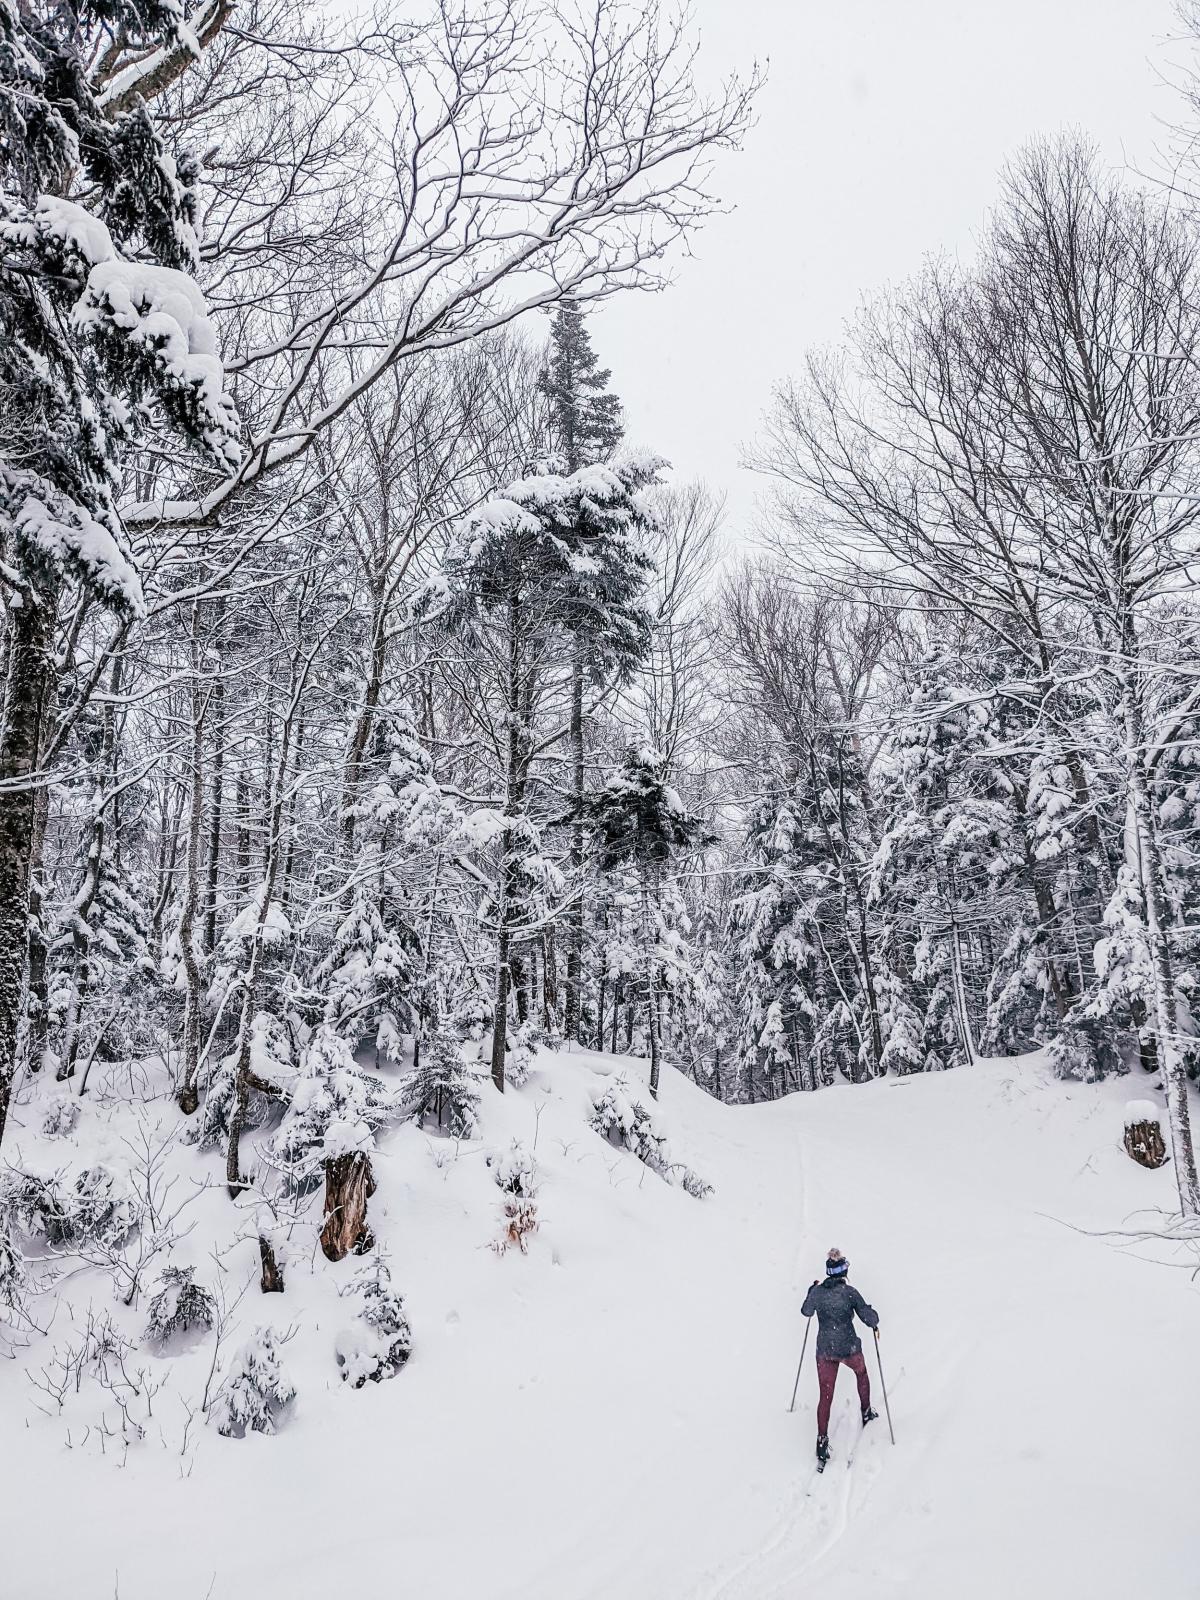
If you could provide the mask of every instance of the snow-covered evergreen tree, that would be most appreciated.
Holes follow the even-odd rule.
[[[276,1328],[260,1327],[235,1353],[211,1405],[209,1416],[223,1436],[241,1438],[249,1431],[269,1434],[275,1432],[279,1417],[295,1397],[296,1389],[281,1360],[280,1351],[283,1340]]]
[[[197,456],[228,469],[239,458],[239,423],[225,385],[208,308],[193,276],[198,264],[196,163],[182,164],[169,153],[138,93],[152,60],[161,86],[183,71],[203,48],[176,0],[115,0],[101,7],[40,8],[4,2],[0,9],[0,118],[9,135],[0,143],[0,238],[5,252],[0,305],[0,513],[4,536],[8,677],[0,766],[0,1133],[4,1130],[16,1054],[36,820],[32,774],[38,769],[43,723],[57,690],[53,628],[71,589],[129,622],[143,612],[142,586],[115,502],[122,456],[156,435],[192,446]]]

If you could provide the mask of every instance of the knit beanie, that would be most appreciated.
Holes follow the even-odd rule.
[[[844,1277],[848,1271],[849,1263],[840,1250],[835,1247],[830,1249],[826,1263],[826,1274],[831,1277]]]

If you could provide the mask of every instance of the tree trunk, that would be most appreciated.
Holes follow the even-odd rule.
[[[648,1026],[651,1069],[649,1083],[650,1096],[656,1100],[658,1096],[660,1070],[660,1030],[658,964],[650,943],[649,885],[644,875],[641,886],[643,948],[647,962]]]
[[[583,693],[584,679],[581,641],[576,640],[574,646],[570,719],[570,741],[572,760],[572,795],[574,803],[569,860],[570,876],[574,898],[569,909],[566,933],[567,945],[566,960],[564,1033],[567,1040],[578,1043],[580,1035],[584,920],[583,904],[581,896],[584,853],[584,830],[582,814],[584,783]]]
[[[386,621],[382,586],[378,581],[372,584],[372,622],[370,660],[362,701],[352,729],[343,766],[342,807],[342,848],[344,861],[348,869],[352,863],[356,822],[353,808],[361,793],[365,759],[381,696],[386,662]]]
[[[260,1253],[261,1271],[260,1285],[263,1293],[283,1293],[285,1288],[284,1277],[271,1243],[264,1235],[260,1234],[258,1239]]]
[[[9,611],[9,660],[5,687],[3,732],[0,736],[0,869],[0,1142],[6,1126],[16,1070],[27,951],[30,880],[37,800],[35,791],[42,708],[55,681],[50,639],[54,608],[52,596],[40,598],[28,588],[22,596],[24,604]]]
[[[206,875],[203,946],[206,955],[211,956],[215,950],[219,884],[220,851],[223,817],[223,785],[225,736],[224,721],[224,682],[218,673],[212,688],[212,722],[214,735]]]
[[[502,921],[498,935],[491,1062],[491,1078],[497,1089],[503,1093],[505,1086],[505,1063],[507,1043],[507,1018],[510,978],[510,935],[506,924]]]
[[[184,885],[178,932],[186,988],[181,1067],[177,1100],[182,1114],[191,1116],[198,1108],[201,1018],[203,1002],[203,983],[195,936],[200,894],[200,862],[204,801],[203,759],[205,726],[210,692],[202,687],[198,604],[193,605],[191,622],[191,667],[190,704],[192,721],[189,782],[189,812]]]
[[[529,1019],[529,972],[528,963],[524,957],[513,956],[510,965],[515,994],[518,1024],[522,1025]]]
[[[240,1169],[240,1140],[247,1112],[251,1082],[251,1041],[262,963],[266,946],[266,929],[278,877],[284,842],[284,804],[292,757],[292,744],[305,685],[317,649],[313,646],[302,669],[298,660],[293,658],[289,700],[283,709],[278,752],[274,767],[268,771],[268,807],[264,825],[263,867],[259,913],[253,934],[250,957],[243,978],[243,997],[236,1048],[237,1063],[234,1108],[230,1123],[226,1162],[227,1184],[231,1198],[235,1198],[249,1186]]]
[[[618,1041],[620,1010],[623,996],[624,982],[624,974],[618,971],[614,981],[614,991],[610,1051],[615,1055],[618,1051]]]
[[[957,894],[953,866],[947,865],[947,878],[950,925],[950,944],[952,987],[957,1022],[967,1064],[973,1064],[977,1058],[971,1025],[962,966],[961,940],[957,914]]]
[[[1186,1068],[1179,1042],[1173,969],[1165,922],[1161,860],[1151,798],[1142,762],[1144,746],[1141,709],[1134,685],[1127,677],[1122,687],[1130,791],[1145,904],[1148,949],[1153,973],[1158,1058],[1161,1066],[1181,1212],[1186,1216],[1200,1215],[1200,1188],[1191,1131]]]
[[[521,671],[521,631],[523,623],[520,596],[515,581],[508,594],[507,743],[504,814],[508,822],[504,839],[498,910],[498,934],[491,1064],[491,1077],[498,1090],[504,1093],[509,994],[511,985],[512,928],[519,871],[519,860],[515,839],[515,824],[523,806],[528,745],[522,718],[524,701]]]
[[[559,1007],[558,972],[555,933],[552,925],[543,932],[543,986],[545,1027],[549,1030],[558,1029],[560,1016]]]
[[[58,1080],[74,1077],[83,1004],[91,984],[91,954],[93,933],[90,921],[102,879],[107,817],[107,793],[116,780],[117,738],[115,701],[120,691],[123,658],[118,653],[113,660],[110,689],[112,698],[102,711],[103,732],[100,756],[101,775],[98,784],[83,882],[75,899],[72,923],[73,963],[71,993],[64,1025]]]
[[[35,793],[34,816],[34,833],[31,854],[28,930],[28,951],[25,1014],[24,1060],[30,1073],[41,1071],[46,1061],[49,1045],[50,1004],[49,997],[49,931],[45,924],[45,890],[44,845],[49,812],[49,786],[41,783]],[[45,705],[39,711],[39,724],[45,733]]]
[[[250,807],[249,783],[245,766],[245,753],[243,749],[235,781],[235,862],[236,882],[235,909],[240,910],[244,904],[250,876],[250,845],[248,823]]]

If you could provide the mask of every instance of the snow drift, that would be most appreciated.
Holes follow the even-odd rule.
[[[98,1266],[60,1283],[57,1314],[0,1368],[5,1595],[15,1600],[85,1597],[292,1600],[360,1590],[442,1600],[755,1600],[822,1593],[846,1600],[1194,1594],[1198,1555],[1190,1464],[1200,1396],[1188,1374],[1198,1300],[1187,1248],[1140,1241],[1174,1197],[1171,1174],[1137,1168],[1120,1148],[1128,1084],[1060,1084],[1033,1058],[828,1091],[752,1108],[726,1108],[668,1072],[660,1116],[672,1157],[716,1189],[701,1199],[588,1126],[616,1073],[642,1064],[579,1053],[539,1057],[526,1087],[501,1097],[483,1083],[480,1137],[454,1142],[405,1126],[381,1137],[371,1218],[389,1274],[376,1327],[363,1323],[363,1261],[324,1262],[312,1237],[287,1249],[285,1295],[259,1294],[257,1250],[222,1188],[201,1192],[170,1262],[210,1288],[225,1282],[224,1334],[196,1325],[146,1343],[148,1293],[124,1309]],[[813,1472],[815,1370],[802,1372],[796,1414],[786,1412],[803,1331],[798,1306],[834,1240],[851,1256],[851,1278],[879,1310],[897,1446],[880,1423],[861,1436],[847,1374],[835,1398],[830,1469]],[[175,1112],[87,1098],[77,1122],[26,1102],[8,1159],[43,1173],[102,1165],[137,1184],[135,1153]],[[56,1406],[45,1374],[86,1333],[89,1301],[136,1345],[135,1367],[157,1384],[141,1440],[122,1441],[108,1390],[88,1376]],[[227,1380],[271,1361],[276,1403],[266,1429],[233,1415],[244,1394]],[[173,1143],[161,1159],[180,1201],[212,1164]],[[216,1412],[245,1437],[222,1437],[196,1408],[227,1382]],[[510,1209],[528,1202],[537,1224],[512,1248]]]

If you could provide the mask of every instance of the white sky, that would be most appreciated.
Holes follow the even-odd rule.
[[[714,186],[737,210],[708,224],[663,295],[619,295],[593,317],[593,340],[626,407],[630,439],[667,455],[681,476],[700,476],[728,494],[730,537],[748,532],[758,483],[737,467],[740,446],[753,436],[775,381],[797,368],[805,347],[834,338],[865,292],[908,275],[931,249],[968,254],[1005,160],[1032,136],[1077,127],[1093,136],[1111,165],[1150,168],[1164,139],[1163,122],[1181,113],[1181,99],[1159,79],[1172,54],[1164,47],[1176,25],[1169,0],[695,0],[707,72],[769,58],[769,80],[744,151],[721,159]]]

